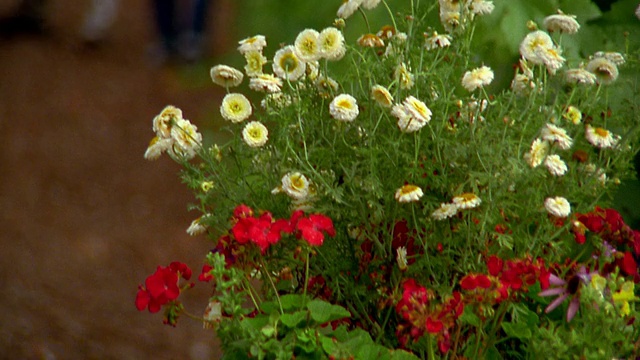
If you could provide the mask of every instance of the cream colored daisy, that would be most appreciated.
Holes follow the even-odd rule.
[[[318,31],[311,29],[306,29],[299,33],[294,43],[294,47],[297,55],[301,60],[306,62],[318,60],[321,56],[320,52],[318,38],[319,40],[319,35]]]
[[[294,199],[301,200],[306,198],[309,194],[309,190],[310,184],[306,177],[302,174],[298,172],[292,172],[294,173],[289,173],[284,176],[281,181],[282,185],[279,189],[284,192],[289,196]]]
[[[357,10],[361,4],[362,0],[344,0],[342,4],[338,9],[337,13],[337,17],[338,17],[342,19],[346,19],[353,15]]]
[[[552,143],[556,143],[561,149],[566,150],[570,148],[573,144],[573,140],[567,135],[567,131],[555,125],[549,123],[541,130],[541,138]]]
[[[568,169],[566,163],[557,155],[553,154],[546,157],[544,163],[547,168],[552,175],[557,176],[561,176],[565,174]]]
[[[171,129],[171,137],[174,141],[174,145],[172,149],[174,152],[188,159],[193,158],[196,154],[197,150],[201,147],[202,139],[202,135],[197,132],[197,127],[184,118],[176,122]]]
[[[277,51],[274,57],[273,68],[274,73],[280,78],[291,81],[295,81],[301,78],[305,73],[306,64],[302,60],[297,57],[293,46],[289,45]]]
[[[327,77],[321,75],[317,77],[314,83],[319,93],[322,97],[327,98],[339,90],[339,85],[333,78]]]
[[[407,270],[408,266],[407,257],[407,251],[406,247],[402,246],[396,249],[396,260],[398,267],[400,271],[403,271]]]
[[[250,37],[239,41],[238,51],[242,54],[252,51],[262,52],[262,50],[266,47],[267,43],[266,42],[266,38],[262,35],[255,35],[257,36]]]
[[[368,33],[370,34],[365,34],[361,36],[357,39],[357,42],[360,46],[365,47],[369,47],[373,48],[378,47],[384,47],[385,45],[384,41],[378,36],[375,34]]]
[[[378,6],[381,1],[382,0],[363,0],[360,2],[362,2],[361,6],[365,9],[369,10],[373,9]]]
[[[389,25],[385,25],[375,34],[379,37],[384,40],[388,40],[392,38],[396,33],[396,29],[393,26]]]
[[[528,76],[523,74],[516,74],[514,78],[511,83],[511,88],[514,93],[518,95],[525,95],[529,94],[531,90],[535,89],[536,85],[534,81]]]
[[[469,91],[473,91],[488,85],[493,81],[494,75],[493,71],[487,66],[483,66],[470,71],[467,71],[462,78],[462,83],[463,87]]]
[[[609,84],[616,80],[619,74],[617,66],[611,61],[604,57],[597,57],[599,58],[594,58],[586,65],[586,70],[592,73],[596,76],[596,82],[603,84]]]
[[[251,105],[249,101],[243,94],[235,93],[230,93],[225,96],[220,107],[220,113],[224,119],[233,123],[238,123],[243,121],[250,117],[252,113],[252,109]]]
[[[173,139],[169,138],[160,138],[156,136],[151,141],[148,147],[145,152],[144,157],[147,160],[155,160],[159,158],[161,154],[171,149],[173,143]]]
[[[407,112],[415,119],[419,121],[424,123],[428,123],[431,119],[432,114],[431,110],[427,107],[425,103],[419,100],[412,96],[409,96],[404,100],[403,104]]]
[[[409,133],[414,132],[419,130],[426,125],[429,121],[424,121],[424,117],[417,118],[413,116],[412,112],[408,109],[405,103],[394,105],[391,111],[391,115],[398,119],[398,126],[401,131],[405,133]],[[427,113],[425,110],[425,116]],[[415,112],[415,108],[413,111]],[[428,113],[430,114],[430,110]],[[430,115],[428,118],[430,119]]]
[[[548,72],[553,75],[563,66],[566,60],[565,58],[561,56],[561,49],[556,47],[546,48],[542,47],[538,47],[534,50],[536,55],[542,62],[546,67]]]
[[[396,191],[395,195],[395,199],[400,203],[417,202],[423,196],[423,192],[419,186],[413,185],[407,185],[403,186]]]
[[[320,52],[322,57],[328,60],[332,61],[336,61],[341,59],[345,55],[346,51],[345,42],[343,34],[337,29],[333,27],[328,27],[321,31],[318,40],[320,47]]]
[[[596,84],[596,76],[592,73],[586,70],[581,68],[575,69],[570,69],[565,72],[565,81],[570,84],[591,85]]]
[[[171,136],[171,131],[172,125],[183,118],[182,112],[179,108],[169,105],[164,108],[159,115],[155,116],[153,120],[153,130],[159,139],[168,138]]]
[[[430,35],[424,32],[425,42],[425,49],[429,50],[433,50],[439,48],[449,47],[451,45],[452,37],[446,34],[439,34],[435,31]]]
[[[559,32],[571,34],[577,33],[581,25],[576,21],[576,15],[566,15],[560,11],[555,15],[546,16],[543,22],[543,26],[550,32]]]
[[[414,84],[414,75],[410,71],[406,64],[403,62],[396,67],[394,74],[395,79],[399,84],[400,88],[407,90],[412,88]]]
[[[371,89],[371,97],[375,102],[381,106],[386,107],[390,107],[393,103],[393,98],[391,94],[388,89],[380,85],[374,85]]]
[[[609,52],[597,51],[593,56],[593,58],[601,58],[599,57],[605,58],[610,61],[614,63],[617,66],[623,65],[625,63],[625,59],[623,55],[621,53],[615,52]]]
[[[635,11],[635,14],[638,19],[640,19],[640,6],[639,4]]]
[[[238,86],[242,82],[244,75],[238,70],[229,66],[225,65],[217,65],[211,68],[210,73],[212,79],[214,83],[225,88],[234,87]]]
[[[282,79],[281,79],[270,74],[262,74],[250,79],[249,88],[255,91],[270,93],[276,93],[280,92],[283,84]]]
[[[562,116],[566,119],[568,120],[575,125],[580,124],[582,118],[582,114],[580,110],[577,108],[573,106],[569,106],[565,111]]]
[[[186,232],[191,236],[196,236],[202,234],[203,234],[207,231],[207,227],[201,223],[202,217],[196,218],[198,219],[193,220],[189,227],[187,228]]]
[[[556,217],[560,218],[564,218],[568,216],[571,212],[571,208],[570,204],[566,198],[560,197],[549,198],[545,199],[544,205],[547,212]]]
[[[470,9],[473,14],[480,15],[485,15],[489,14],[493,11],[495,7],[492,1],[478,0],[473,0],[470,5]]]
[[[341,94],[336,96],[330,104],[330,113],[333,118],[342,121],[346,122],[350,122],[354,120],[359,114],[359,110],[356,99],[352,96],[348,94]]]
[[[545,31],[537,30],[539,31],[534,31],[526,35],[524,39],[520,45],[520,53],[522,57],[529,61],[533,64],[538,65],[544,64],[543,59],[540,58],[538,54],[541,50],[550,49],[554,47],[553,41],[549,35]]]
[[[261,147],[265,145],[268,139],[268,129],[261,123],[256,121],[252,121],[247,124],[244,128],[242,132],[242,136],[244,141],[248,146],[256,148],[257,147]]]
[[[441,203],[441,206],[437,209],[432,212],[431,217],[436,220],[443,220],[452,217],[456,215],[459,209],[456,204],[452,203]]]
[[[263,66],[267,63],[267,59],[261,52],[255,51],[249,51],[244,54],[246,62],[244,69],[246,74],[250,77],[254,77],[263,74]]]
[[[610,148],[614,147],[617,143],[618,137],[613,135],[611,132],[603,128],[597,127],[593,127],[587,124],[586,126],[585,137],[589,143],[596,147],[601,148]]]
[[[549,150],[549,143],[538,138],[533,141],[529,153],[525,154],[525,159],[532,168],[539,166],[544,160]]]
[[[460,210],[476,208],[481,204],[481,199],[476,195],[472,193],[463,193],[463,194],[456,196],[452,199],[452,203]]]

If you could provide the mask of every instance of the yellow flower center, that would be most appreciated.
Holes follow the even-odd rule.
[[[601,128],[595,128],[594,132],[600,137],[601,137],[605,138],[609,136],[609,131],[605,129]]]
[[[291,53],[286,53],[280,60],[280,65],[285,71],[290,72],[294,71],[298,66],[298,60],[295,56],[295,55]]]

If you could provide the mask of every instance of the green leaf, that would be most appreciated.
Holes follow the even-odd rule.
[[[526,323],[503,322],[502,327],[506,334],[510,337],[521,339],[531,339],[532,333],[530,329]]]
[[[284,310],[295,309],[299,309],[303,308],[304,304],[305,297],[303,295],[295,294],[288,294],[280,297],[280,302]]]
[[[476,327],[479,328],[483,325],[479,317],[474,313],[474,309],[470,306],[466,306],[464,309],[463,313],[459,318],[462,322]]]
[[[280,321],[285,325],[291,328],[295,328],[299,324],[306,319],[308,313],[305,311],[298,311],[296,312],[291,314],[287,313],[283,314],[280,318]]]
[[[308,303],[307,306],[311,313],[311,317],[317,322],[321,324],[331,321],[347,317],[350,317],[350,313],[347,310],[340,306],[331,304],[327,302],[320,300],[315,299]]]
[[[408,352],[404,350],[395,350],[391,351],[391,360],[415,360],[419,359],[415,354]]]
[[[490,360],[502,360],[503,358],[499,351],[497,350],[495,346],[492,346],[488,348],[485,355],[485,359]]]

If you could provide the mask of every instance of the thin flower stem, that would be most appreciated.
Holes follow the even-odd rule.
[[[280,309],[281,314],[284,314],[284,312],[280,298],[276,286],[275,288],[275,284],[268,271],[266,265],[262,256],[260,256],[259,259],[261,266],[261,270],[265,277],[267,277],[272,288]]]
[[[389,6],[385,0],[382,0],[382,2],[388,13],[393,25],[394,28],[397,32],[397,25],[395,21],[395,16],[394,16],[392,11]]]
[[[310,250],[308,249],[306,250],[305,269],[305,279],[303,291],[303,298],[305,302],[306,302],[309,277],[309,268],[310,254]]]

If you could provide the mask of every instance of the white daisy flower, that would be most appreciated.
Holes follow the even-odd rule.
[[[576,15],[566,15],[559,11],[559,14],[547,16],[543,22],[543,26],[550,32],[559,32],[571,34],[576,34],[580,27],[580,24],[576,20]]]
[[[230,93],[225,96],[222,101],[220,108],[220,113],[224,119],[233,123],[238,123],[243,121],[250,117],[252,113],[252,109],[251,105],[249,101],[243,94],[235,93]]]
[[[582,118],[582,114],[580,110],[577,108],[573,106],[569,106],[566,110],[562,116],[566,119],[570,121],[575,125],[580,124]]]
[[[266,39],[263,35],[255,35],[257,36],[250,37],[239,41],[239,45],[238,50],[243,55],[248,52],[253,51],[261,52],[267,46]]]
[[[597,51],[593,56],[593,58],[597,58],[601,57],[606,59],[612,62],[617,66],[623,65],[625,63],[625,59],[623,55],[621,53],[615,52],[609,52]]]
[[[340,60],[346,52],[345,42],[343,34],[337,29],[333,27],[328,27],[321,31],[318,40],[321,56],[326,59],[332,61]]]
[[[455,216],[459,210],[457,205],[453,203],[441,203],[441,206],[439,208],[432,212],[431,217],[436,220],[442,220]]]
[[[362,2],[362,0],[349,0],[347,1],[343,1],[342,5],[339,8],[337,12],[337,17],[341,18],[342,19],[346,19],[348,18],[356,12]]]
[[[294,199],[299,200],[305,199],[309,194],[309,182],[306,177],[302,174],[298,172],[289,173],[284,175],[281,181],[282,185],[273,191],[279,190],[285,192],[289,196]]]
[[[202,216],[200,218],[193,220],[189,227],[188,227],[186,231],[190,236],[194,236],[206,233],[207,227],[201,223]]]
[[[263,74],[263,66],[267,63],[267,59],[261,52],[255,51],[249,51],[244,54],[246,62],[247,63],[244,68],[246,74],[250,77],[254,77]]]
[[[265,145],[268,139],[268,129],[261,123],[257,121],[252,121],[247,124],[242,131],[242,135],[243,139],[248,146],[256,148],[257,147],[261,147]]]
[[[378,36],[374,34],[368,33],[370,34],[365,34],[361,36],[357,39],[357,42],[360,46],[365,47],[375,48],[376,47],[384,47],[385,45],[384,41]]]
[[[489,14],[493,11],[495,7],[492,1],[478,0],[473,0],[471,4],[470,5],[470,9],[473,14],[480,15],[485,15]]]
[[[238,86],[242,82],[244,75],[238,70],[229,66],[225,65],[217,65],[211,68],[210,73],[212,79],[214,83],[225,88],[234,87]]]
[[[617,136],[615,136],[609,131],[603,128],[597,127],[593,127],[590,125],[586,125],[585,137],[589,143],[596,147],[601,148],[610,148],[614,147],[619,139]]]
[[[573,141],[567,134],[565,130],[559,127],[549,123],[542,129],[541,138],[552,143],[555,142],[561,149],[566,150],[572,147]]]
[[[563,218],[567,217],[571,212],[571,208],[570,204],[567,199],[562,197],[558,197],[550,198],[552,197],[545,199],[544,205],[547,212],[556,217]]]
[[[274,57],[273,68],[274,73],[280,78],[291,81],[295,81],[301,78],[305,73],[306,65],[296,54],[293,46],[289,45],[277,51]]]
[[[170,137],[172,125],[183,118],[182,112],[179,108],[169,105],[164,108],[159,115],[155,116],[153,120],[153,130],[156,134],[158,138],[168,138]]]
[[[255,91],[270,93],[276,93],[280,92],[283,84],[282,79],[281,79],[270,74],[262,74],[255,77],[251,78],[249,84],[249,88]]]
[[[374,85],[371,89],[371,98],[377,103],[381,106],[386,107],[390,107],[393,103],[393,98],[391,94],[388,89],[380,85]]]
[[[552,175],[557,176],[561,176],[565,174],[568,169],[566,163],[557,155],[553,154],[546,157],[544,163],[547,168]]]
[[[174,146],[172,150],[189,159],[193,158],[195,155],[197,150],[201,147],[202,139],[202,135],[197,132],[197,127],[184,118],[176,122],[171,129],[171,137],[174,141]]]
[[[395,195],[395,199],[400,203],[417,202],[423,196],[423,192],[419,186],[413,185],[404,185],[396,191]]]
[[[346,122],[350,122],[354,120],[359,114],[359,110],[356,99],[352,96],[348,94],[341,94],[336,96],[330,104],[330,113],[333,118],[342,121]]]
[[[408,267],[407,256],[407,252],[406,247],[402,246],[396,249],[396,259],[398,267],[400,271],[405,271]]]
[[[540,65],[544,64],[543,60],[538,56],[539,49],[550,49],[554,47],[553,41],[549,35],[543,31],[539,30],[530,33],[526,35],[524,39],[520,45],[520,54],[527,60],[536,65]]]
[[[301,60],[306,62],[318,60],[321,56],[319,48],[319,44],[318,40],[319,36],[319,32],[315,30],[311,29],[306,29],[299,33],[294,43],[296,54]]]
[[[494,77],[494,73],[488,66],[483,66],[470,71],[467,71],[462,78],[462,83],[463,87],[469,91],[473,91],[488,85],[493,81]]]
[[[420,122],[427,123],[431,120],[432,113],[430,109],[426,105],[426,104],[412,96],[409,96],[404,100],[403,104],[406,110],[412,117]]]
[[[156,136],[151,141],[148,147],[145,152],[144,157],[147,160],[155,160],[159,158],[161,154],[171,149],[173,143],[173,139],[169,138],[160,138]]]
[[[531,144],[530,152],[525,155],[525,159],[529,164],[533,168],[534,168],[540,165],[546,157],[549,150],[549,143],[538,138]]]
[[[373,9],[378,6],[381,0],[364,0],[360,1],[362,2],[361,6],[365,9],[369,10]]]
[[[451,45],[452,37],[447,34],[439,34],[435,31],[430,35],[424,32],[425,40],[425,49],[429,50],[433,50],[439,48],[449,47]]]
[[[549,48],[537,47],[535,50],[536,55],[542,62],[546,67],[548,72],[553,75],[563,66],[566,59],[560,55],[562,50],[556,47]]]
[[[591,85],[596,84],[596,76],[592,73],[586,70],[581,68],[575,69],[570,69],[565,72],[565,81],[570,84]]]
[[[604,57],[598,57],[593,59],[586,65],[586,70],[592,73],[596,76],[596,82],[603,84],[609,84],[616,80],[619,74],[617,66],[611,61]]]
[[[463,193],[463,194],[456,196],[452,199],[452,203],[460,210],[476,208],[481,204],[481,199],[476,195],[472,193]]]
[[[395,78],[399,83],[400,88],[407,90],[412,88],[414,84],[414,75],[410,71],[405,63],[401,63],[396,67],[394,75]]]

